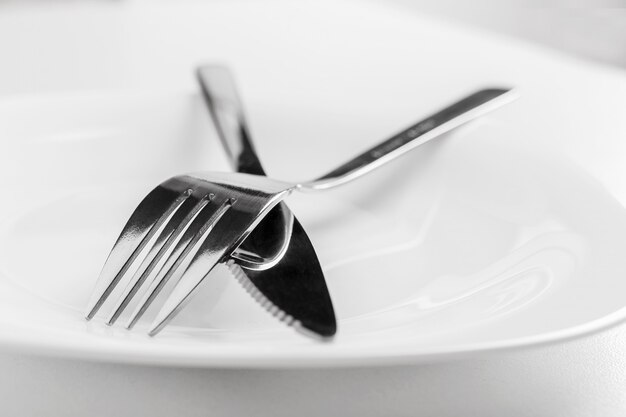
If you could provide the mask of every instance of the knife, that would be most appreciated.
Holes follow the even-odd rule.
[[[233,274],[256,300],[275,316],[302,333],[323,338],[331,338],[338,331],[333,305],[320,264],[313,246],[303,227],[284,202],[276,206],[255,229],[226,263]],[[252,142],[232,73],[226,67],[210,65],[198,68],[196,74],[201,87],[203,97],[222,143],[234,168],[239,172],[257,175],[266,175]]]

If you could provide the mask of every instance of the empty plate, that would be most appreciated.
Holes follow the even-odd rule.
[[[104,325],[101,317],[86,323],[82,314],[100,269],[123,224],[141,198],[155,185],[171,175],[202,170],[228,170],[223,152],[199,97],[183,94],[149,94],[88,94],[2,102],[0,106],[0,186],[6,198],[0,208],[0,344],[39,353],[114,361],[202,366],[255,367],[328,366],[413,362],[561,340],[590,332],[622,319],[626,261],[618,250],[626,246],[626,215],[621,205],[580,168],[517,137],[515,126],[498,121],[498,113],[456,131],[351,184],[323,194],[294,196],[287,200],[310,235],[324,268],[339,322],[335,340],[322,343],[297,334],[267,314],[222,267],[213,279],[208,279],[186,309],[159,336],[149,339],[142,324],[132,331]],[[354,131],[354,118],[336,118],[319,109],[313,117],[328,123],[310,125],[311,112],[292,107],[290,115],[268,104],[253,119],[264,121],[255,140],[271,174],[286,179],[298,179],[321,173],[383,138],[367,136],[367,122],[359,121],[359,131]],[[333,132],[352,132],[339,142]]]

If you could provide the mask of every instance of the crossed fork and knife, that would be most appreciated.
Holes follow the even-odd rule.
[[[148,332],[152,336],[161,331],[184,306],[205,279],[209,278],[216,265],[224,263],[252,296],[277,318],[306,334],[328,339],[336,334],[337,326],[333,305],[325,280],[323,271],[312,244],[304,229],[283,200],[294,191],[321,191],[349,182],[415,148],[512,100],[514,96],[508,89],[492,88],[479,90],[402,131],[319,178],[309,182],[293,183],[267,178],[253,145],[232,74],[227,68],[219,66],[203,66],[196,71],[204,98],[218,133],[236,173],[203,172],[176,176],[161,183],[142,200],[125,225],[104,265],[88,305],[86,319],[92,319],[114,292],[115,288],[125,281],[125,286],[105,322],[113,325],[131,305],[135,304],[125,325],[130,329],[139,321],[171,279],[176,283],[159,310]]]

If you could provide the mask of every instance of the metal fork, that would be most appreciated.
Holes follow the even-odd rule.
[[[143,253],[148,251],[131,278],[127,290],[118,302],[108,323],[115,321],[164,257],[164,262],[136,307],[127,326],[132,327],[171,278],[176,275],[180,278],[157,315],[148,332],[152,336],[158,333],[177,313],[218,263],[225,261],[272,208],[294,191],[319,191],[335,187],[355,179],[417,147],[512,100],[514,96],[506,89],[484,89],[470,95],[406,129],[315,180],[297,183],[274,180],[266,177],[237,173],[201,173],[177,176],[165,181],[148,194],[131,215],[105,263],[88,306],[86,318],[92,319],[114,289]]]

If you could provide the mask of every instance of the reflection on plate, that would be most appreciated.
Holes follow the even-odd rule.
[[[319,195],[296,195],[288,201],[309,233],[323,264],[339,320],[339,333],[332,343],[320,343],[300,336],[273,319],[255,303],[224,269],[205,285],[183,313],[158,337],[150,339],[138,328],[132,332],[83,319],[82,312],[106,255],[129,213],[151,187],[170,175],[201,170],[227,170],[227,164],[198,97],[156,94],[151,96],[100,96],[64,97],[1,110],[0,185],[7,197],[0,211],[0,343],[46,353],[132,362],[230,366],[291,366],[367,364],[431,358],[557,340],[591,331],[620,318],[626,263],[616,249],[626,247],[626,217],[620,204],[578,168],[554,156],[525,146],[512,127],[498,124],[496,116],[458,130],[351,185]],[[261,153],[281,162],[280,171],[304,178],[297,155],[281,154],[280,134],[272,141],[260,140]],[[323,172],[337,162],[326,152],[334,146],[330,137],[305,157]],[[325,131],[346,129],[337,118],[329,118],[339,126],[313,126],[301,139],[326,137]],[[360,151],[364,146],[357,135],[339,148]],[[24,122],[35,115],[39,121],[35,126]],[[295,127],[299,118],[295,109],[290,121]],[[315,118],[325,120],[322,110]]]

